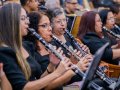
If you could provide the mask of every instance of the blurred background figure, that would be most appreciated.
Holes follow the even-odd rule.
[[[8,3],[15,2],[16,3],[20,3],[19,0],[0,0],[0,4],[1,6]]]
[[[114,2],[120,4],[120,0],[113,0]]]
[[[46,8],[52,9],[55,8],[60,8],[61,7],[60,2],[60,0],[47,0],[45,4]]]
[[[33,11],[38,11],[39,7],[39,3],[38,0],[20,0],[20,3],[27,13],[27,14]]]
[[[119,4],[115,4],[111,6],[110,5],[110,9],[114,15],[115,19],[115,25],[116,23],[119,27],[120,25],[120,5]]]
[[[65,6],[64,4],[65,13],[68,14],[75,14],[76,11],[79,11],[84,8],[81,6],[79,6],[78,0],[65,0]]]

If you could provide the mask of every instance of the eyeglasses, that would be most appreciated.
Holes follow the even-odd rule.
[[[56,20],[55,23],[59,24],[66,23],[66,19],[59,19],[61,20]]]
[[[46,24],[37,25],[40,27],[45,28],[43,29],[47,29],[52,26],[50,25],[52,24],[50,24],[44,23]]]
[[[29,17],[28,17],[24,15],[22,15],[20,19],[24,21],[25,20],[29,20]]]
[[[40,2],[37,0],[35,0],[35,2]]]
[[[66,2],[73,5],[77,5],[79,3],[75,2]]]
[[[112,21],[115,20],[115,19],[116,18],[112,17],[106,20]]]
[[[31,1],[29,0],[29,2],[40,2],[37,0],[33,0]]]
[[[101,19],[97,19],[99,20],[96,20],[96,22],[102,22]]]

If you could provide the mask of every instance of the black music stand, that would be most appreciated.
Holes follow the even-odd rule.
[[[88,70],[83,78],[83,82],[80,90],[86,90],[89,82],[92,80],[95,73],[98,67],[101,60],[101,58],[103,54],[105,49],[109,44],[110,43],[107,43],[104,45],[99,49],[97,51],[94,55],[93,60],[91,63],[91,64]],[[99,90],[101,90],[100,88]]]

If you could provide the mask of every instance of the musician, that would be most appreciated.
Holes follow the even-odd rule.
[[[2,7],[0,11],[0,20],[1,18],[0,25],[0,59],[1,57],[0,62],[2,62],[4,65],[4,71],[6,74],[6,75],[12,86],[13,90],[39,90],[44,88],[51,82],[55,79],[62,75],[63,73],[69,69],[71,69],[67,66],[71,65],[68,59],[65,58],[58,66],[54,72],[50,74],[46,71],[46,72],[42,74],[40,66],[34,59],[27,49],[26,48],[22,46],[22,36],[26,35],[28,32],[27,30],[29,22],[28,18],[25,11],[19,4],[13,3],[9,3]],[[32,47],[31,46],[29,50],[31,50]],[[41,77],[43,78],[40,78]]]
[[[71,30],[71,28],[74,18],[76,14],[75,15],[76,11],[80,11],[78,8],[79,2],[78,4],[78,0],[65,0],[64,7],[65,13],[67,17],[67,26],[68,30]],[[69,17],[69,15],[70,15],[70,16]],[[71,17],[71,15],[72,15],[72,16]]]
[[[20,2],[22,6],[26,11],[28,13],[32,12],[33,11],[38,11],[39,7],[39,5],[38,7],[39,3],[38,0],[20,0]]]
[[[50,9],[57,7],[61,7],[60,2],[60,0],[53,0],[55,1],[51,0],[47,0],[45,4],[46,7]]]
[[[50,17],[49,15],[49,17],[51,21],[53,30],[51,31],[53,31],[53,35],[55,35],[61,42],[62,40],[62,43],[66,44],[69,48],[74,49],[72,50],[76,49],[76,47],[73,43],[69,36],[65,33],[66,27],[67,26],[66,19],[65,15],[62,9],[58,8],[56,8],[52,10],[50,11],[52,12],[49,12]],[[80,62],[83,64],[80,64],[80,66],[85,68],[81,69],[82,70],[85,72],[88,68],[89,65],[88,65],[90,61],[89,61],[91,57],[87,56],[90,58]],[[57,42],[53,40],[52,43],[52,44],[58,46],[56,47],[61,47],[60,44],[56,43]],[[85,48],[87,47],[83,45],[81,46],[83,50],[87,51],[88,49],[88,53],[89,52],[88,48]],[[74,81],[79,81],[79,79],[75,79],[77,78],[76,77],[72,78],[71,83]],[[69,52],[66,52],[66,49],[62,48],[64,52],[64,54],[67,54]],[[76,62],[74,59],[73,62]],[[50,14],[51,13],[51,16]]]
[[[52,32],[49,19],[48,18],[46,14],[41,12],[33,12],[29,14],[30,20],[30,27],[35,29],[37,33],[38,33],[48,42],[50,42],[52,38],[51,37]],[[43,69],[44,68],[46,68],[48,64],[45,63],[49,62],[50,58],[48,57],[50,57],[50,53],[44,48],[46,47],[42,47],[44,46],[38,41],[36,43],[35,41],[36,49],[37,53],[36,51],[36,58],[37,56],[36,60],[40,63],[43,63],[44,65]],[[67,72],[60,77],[62,78],[57,79],[52,83],[51,81],[51,83],[55,85],[61,86],[71,80],[71,78],[76,74],[72,73],[74,72],[70,70],[70,71]],[[41,58],[41,60],[38,60],[38,58]],[[80,80],[82,79],[78,77]],[[53,62],[56,63],[56,62],[57,61]],[[59,83],[59,84],[56,83],[60,82]],[[42,55],[42,59],[41,57]],[[40,21],[37,21],[38,20]],[[51,87],[51,84],[50,85]]]
[[[99,13],[101,20],[103,24],[103,32],[104,36],[110,39],[112,44],[113,46],[114,44],[113,48],[117,43],[117,41],[116,37],[115,37],[104,30],[106,30],[106,29],[110,31],[111,30],[112,31],[116,31],[117,35],[118,33],[119,35],[120,31],[115,29],[114,27],[115,23],[115,18],[112,12],[113,11],[111,11],[107,9],[103,9],[105,10],[101,10]]]
[[[50,10],[51,12],[51,16],[49,13],[50,16],[49,17],[51,21],[52,25],[52,27],[53,31],[52,29],[53,35],[54,35],[61,41],[66,44],[69,48],[74,49],[72,50],[76,49],[76,47],[70,38],[65,32],[67,26],[66,19],[65,15],[62,9],[60,8],[56,8],[52,10]],[[82,49],[87,51],[88,49],[88,53],[89,52],[88,48],[84,45],[81,44],[81,47],[84,48]],[[56,47],[60,47],[60,45],[56,43],[57,42],[53,40],[53,42],[51,42],[52,44],[58,46]],[[68,54],[67,53],[63,47],[64,53],[64,54]],[[85,68],[86,66],[87,68],[87,62],[86,64]],[[84,69],[86,70],[88,68]]]
[[[78,10],[77,6],[78,8],[78,1],[76,0],[65,0],[65,13],[68,14],[76,14],[74,13]]]
[[[115,18],[115,22],[119,27],[120,25],[120,5],[119,4],[115,4],[111,6],[110,5],[110,9],[113,13]]]
[[[44,13],[40,12],[33,12],[29,14],[30,20],[30,27],[35,29],[38,34],[40,34],[40,36],[41,36],[48,42],[52,41],[51,40],[51,32],[52,34],[51,26],[50,22],[48,18]],[[58,85],[60,84],[61,86],[66,83],[68,83],[68,82],[70,83],[72,82],[69,82],[71,80],[73,83],[74,81],[74,79],[72,77],[75,75],[73,72],[74,71],[69,71],[67,72],[61,76],[62,77],[57,80],[57,78],[54,83],[50,82],[55,85],[57,84]],[[46,50],[44,46],[43,48],[43,44],[42,46],[38,41],[35,43],[37,47],[36,50],[37,56],[36,56],[37,58],[36,59],[42,55],[42,57],[46,57],[48,54],[48,57],[50,53],[47,51]],[[79,62],[78,65],[77,63],[78,67],[82,67],[83,69],[80,70],[84,70],[87,68],[83,66],[87,64],[85,64],[82,66]],[[46,61],[44,58],[43,62],[44,60],[44,63],[49,61],[51,59],[47,58]],[[80,77],[75,78],[81,80],[81,77]],[[39,63],[43,61],[38,60]],[[59,82],[59,84],[56,83]],[[82,58],[81,60],[83,60]],[[86,63],[86,60],[85,61]],[[51,84],[50,85],[51,87]],[[71,79],[72,78],[72,80]]]
[[[116,64],[118,64],[118,61],[114,60],[120,57],[120,49],[116,49],[112,48],[111,47],[111,41],[103,35],[102,30],[102,24],[101,19],[98,13],[97,13],[93,11],[89,11],[89,12],[84,13],[81,18],[80,26],[79,27],[79,31],[77,37],[81,40],[82,40],[84,44],[86,44],[89,48],[91,53],[93,54],[102,46],[107,42],[109,42],[110,44],[105,50],[104,55],[103,53],[102,60],[103,60],[109,63]]]
[[[114,3],[114,1],[112,0],[90,0],[93,4],[95,8],[104,7],[108,7],[113,5]]]
[[[72,43],[75,43],[70,40],[70,37],[67,36],[65,32],[66,26],[65,16],[63,12],[60,8],[55,8],[57,9],[53,9],[51,14],[53,15],[50,17],[51,23],[52,21],[52,26],[53,30],[52,30],[54,35],[57,37],[58,37],[58,39],[62,41],[62,42],[66,44],[67,42],[67,45],[74,49],[75,47],[76,46]],[[95,82],[96,82],[100,84],[101,86],[106,87],[106,84],[105,84],[98,79],[95,79],[94,83]],[[56,44],[56,46],[61,46],[58,44],[54,41],[54,44]],[[83,62],[82,62],[84,66],[85,64],[83,60]],[[87,70],[87,67],[85,66],[86,68]],[[91,88],[89,87],[88,87],[89,89]],[[83,47],[82,49],[84,50]],[[88,64],[87,62],[86,65]]]
[[[107,42],[109,42],[110,44],[105,50],[103,54],[102,59],[103,60],[106,62],[114,64],[118,64],[118,61],[113,60],[118,57],[120,57],[119,52],[120,54],[120,49],[112,49],[111,46],[110,40],[108,38],[104,37],[103,33],[102,32],[102,24],[101,19],[98,13],[93,11],[89,11],[87,12],[86,12],[82,15],[80,24],[79,29],[79,31],[77,37],[78,38],[85,44],[89,47],[91,53],[94,54],[95,54],[95,52]],[[95,78],[94,80],[93,78],[93,82],[94,82],[101,86],[105,88],[105,90],[109,90],[109,88],[107,86],[109,85],[100,80]]]
[[[104,36],[111,40],[112,49],[113,48],[119,48],[120,42],[119,44],[120,40],[119,38],[120,32],[119,26],[115,24],[116,20],[114,15],[111,10],[103,9],[105,10],[101,10],[99,13],[100,16],[103,23],[103,32]]]

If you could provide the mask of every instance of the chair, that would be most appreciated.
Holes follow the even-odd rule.
[[[115,65],[107,63],[103,61],[102,60],[100,66],[104,66],[108,68],[107,69],[105,72],[108,76],[114,78],[118,78],[120,75],[120,66],[119,65]],[[82,41],[77,38],[76,37],[76,41],[80,43],[82,43]]]
[[[75,37],[76,37],[79,29],[80,19],[81,21],[81,16],[75,16],[75,17],[71,30],[71,34]]]
[[[102,66],[106,66],[107,68],[107,70],[105,72],[108,76],[114,78],[118,78],[120,75],[120,66],[119,65],[115,65],[107,63],[103,61],[101,63]]]

